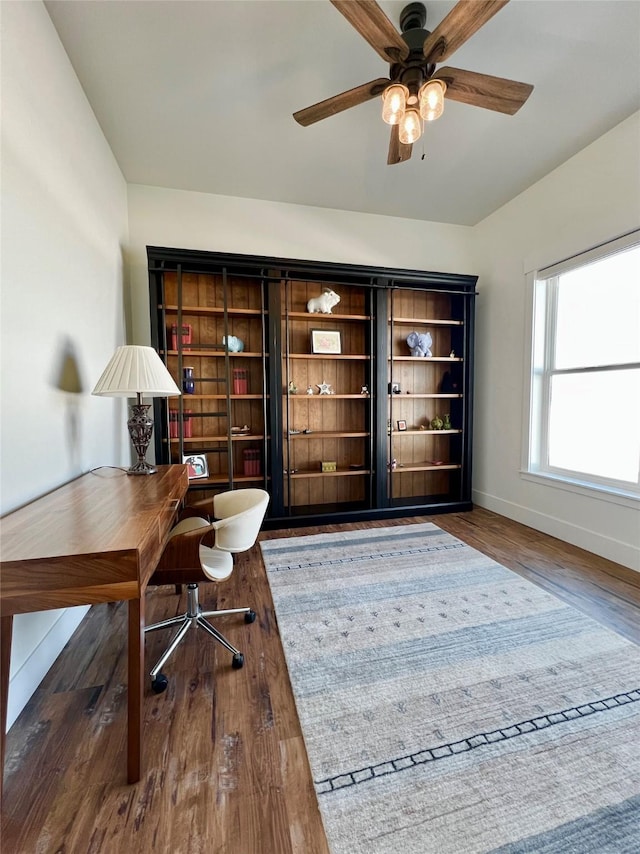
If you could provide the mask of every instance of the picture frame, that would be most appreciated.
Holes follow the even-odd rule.
[[[183,457],[183,462],[188,468],[188,476],[189,480],[195,479],[206,478],[209,474],[207,458],[205,454],[185,454]]]
[[[398,431],[407,431],[407,424],[406,420],[398,420],[397,423],[397,427]]]
[[[341,334],[339,330],[315,329],[310,330],[311,338],[311,354],[339,355],[342,353],[341,344]]]

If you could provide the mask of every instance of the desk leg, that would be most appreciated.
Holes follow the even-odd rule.
[[[13,615],[1,617],[0,642],[0,678],[1,682],[0,699],[0,722],[1,732],[0,755],[0,800],[2,796],[4,766],[7,713],[8,693],[10,669]]]
[[[138,782],[141,777],[142,741],[142,721],[144,686],[144,596],[140,599],[133,599],[128,601],[128,732],[127,755],[127,778],[129,785]]]

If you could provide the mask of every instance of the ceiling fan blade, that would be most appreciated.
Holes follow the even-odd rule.
[[[511,115],[515,114],[528,98],[534,87],[531,85],[507,79],[450,67],[442,67],[432,77],[443,80],[447,86],[445,97],[460,102]]]
[[[460,0],[452,10],[426,39],[423,45],[423,51],[425,58],[428,62],[439,63],[445,60],[452,54],[505,5],[510,0]]]
[[[388,155],[387,164],[392,165],[409,160],[412,154],[412,144],[404,144],[399,141],[399,126],[394,124],[391,128],[391,134]]]
[[[318,121],[348,109],[380,95],[389,84],[389,80],[385,78],[379,78],[339,94],[294,113],[293,117],[300,124],[306,127]]]
[[[409,48],[399,33],[378,4],[372,0],[330,0],[333,4],[349,22],[377,52],[385,62],[395,62],[408,56]]]

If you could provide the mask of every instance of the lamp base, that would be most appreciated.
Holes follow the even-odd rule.
[[[138,395],[138,403],[131,406],[131,416],[127,422],[132,443],[138,455],[138,460],[127,470],[127,474],[134,475],[147,475],[156,473],[157,469],[146,461],[145,456],[151,437],[154,424],[147,414],[150,406],[139,403],[142,396]]]
[[[157,468],[153,466],[143,459],[138,461],[125,472],[129,475],[148,475],[157,473]]]

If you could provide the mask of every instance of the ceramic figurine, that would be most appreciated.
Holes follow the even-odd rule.
[[[244,342],[239,338],[235,336],[229,335],[231,336],[223,336],[222,341],[223,345],[226,345],[230,353],[231,352],[242,352],[244,349]]]
[[[310,299],[307,303],[307,311],[310,313],[319,313],[332,314],[331,309],[340,302],[340,296],[332,290],[326,287],[320,296]]]
[[[289,383],[288,389],[289,393],[293,395],[297,393],[297,387],[293,379]]]
[[[311,386],[308,386],[306,390],[306,394],[309,395],[313,395],[313,390]]]
[[[449,414],[445,414],[443,417],[443,429],[448,430],[452,429],[452,426]]]
[[[435,430],[439,430],[443,429],[443,421],[437,414],[431,421],[431,429]]]

